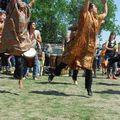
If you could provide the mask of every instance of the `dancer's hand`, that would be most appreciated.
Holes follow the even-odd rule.
[[[89,7],[90,0],[85,0],[84,6],[84,10],[87,11]]]
[[[31,6],[32,7],[35,2],[35,0],[30,0],[29,6]]]
[[[107,0],[101,0],[104,6],[104,9],[103,14],[104,18],[107,16],[108,10]]]
[[[107,3],[107,0],[101,0],[103,4]]]

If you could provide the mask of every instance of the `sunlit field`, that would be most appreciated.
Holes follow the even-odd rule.
[[[17,83],[18,81],[14,79],[13,78],[12,76],[8,76],[1,74],[0,77],[0,120],[119,120],[120,118],[120,79],[116,80],[106,80],[104,75],[101,75],[99,71],[98,76],[99,77],[95,78],[94,77],[93,86],[93,96],[91,97],[88,96],[86,91],[84,88],[84,77],[82,77],[82,73],[80,72],[78,79],[78,85],[74,85],[72,80],[71,77],[65,76],[56,77],[52,83],[48,83],[47,80],[47,76],[39,77],[38,80],[32,80],[32,79],[31,75],[28,79],[24,80],[24,89],[20,90]]]

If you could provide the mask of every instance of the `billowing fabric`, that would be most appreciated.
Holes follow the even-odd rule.
[[[87,69],[92,70],[92,65],[95,51],[96,45],[96,36],[98,32],[102,22],[103,22],[103,16],[102,14],[94,17],[89,11],[84,11],[82,10],[80,14],[80,19],[78,25],[78,29],[75,36],[73,40],[70,41],[67,47],[67,48],[64,53],[63,56],[62,62],[68,64],[71,68],[76,69],[81,68],[79,67]]]
[[[25,7],[25,8],[24,12],[19,10],[18,4],[17,3],[13,3],[13,1],[11,0],[12,1],[8,4],[7,11],[7,17],[5,22],[5,26],[4,26],[2,38],[1,43],[2,44],[0,52],[7,52],[13,55],[17,55],[18,56],[22,54],[22,53],[26,51],[31,47],[32,43],[32,41],[31,41],[28,33],[27,26],[29,21],[30,15],[30,8],[27,4],[23,3]]]

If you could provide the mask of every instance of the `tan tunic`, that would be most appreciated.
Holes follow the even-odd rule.
[[[30,9],[28,5],[26,3],[25,8],[25,10],[24,11],[20,11],[18,7],[18,5],[16,2],[15,4],[11,1],[8,6],[7,11],[7,17],[5,23],[5,25],[3,30],[2,41],[1,39],[2,46],[0,50],[0,52],[7,52],[13,55],[17,55],[18,56],[22,54],[22,53],[26,51],[31,47],[32,43],[29,36],[28,32],[27,27],[29,21],[30,15]]]
[[[72,68],[77,69],[81,67],[87,69],[92,70],[92,66],[94,55],[96,44],[96,36],[103,20],[103,18],[102,14],[95,17],[88,11],[81,11],[80,18],[78,25],[78,29],[75,36],[74,40],[71,40],[67,47],[63,55],[62,63],[63,62],[67,64]]]

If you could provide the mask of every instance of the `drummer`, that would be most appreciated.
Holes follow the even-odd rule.
[[[1,54],[2,52],[6,52],[10,53],[10,54],[15,56],[16,65],[15,66],[14,77],[18,79],[19,79],[19,88],[23,88],[23,70],[25,63],[24,57],[22,57],[22,55],[24,52],[29,50],[32,45],[32,43],[29,36],[27,28],[30,17],[30,10],[33,5],[35,1],[36,0],[31,0],[29,4],[26,3],[21,0],[11,0],[8,5],[7,8],[6,13],[7,11],[7,15],[3,32],[3,35],[1,41],[2,45],[2,49],[0,50]]]
[[[39,30],[36,30],[36,23],[34,21],[30,21],[32,22],[29,22],[28,26],[28,30],[30,35],[30,37],[33,42],[33,46],[31,47],[35,48],[35,49],[37,53],[35,56],[34,60],[33,69],[33,79],[36,80],[37,79],[37,75],[41,74],[40,73],[40,64],[38,59],[38,55],[42,53],[41,44],[42,40],[41,35]]]

